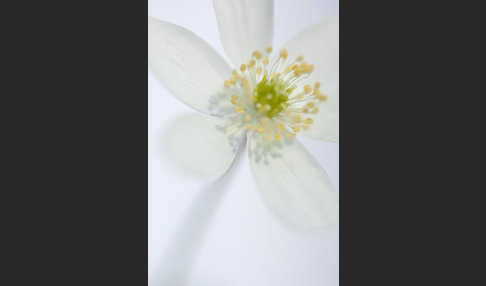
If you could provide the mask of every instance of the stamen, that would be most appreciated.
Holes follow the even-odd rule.
[[[235,110],[237,113],[243,114],[244,112],[243,108],[239,107],[236,107]]]
[[[255,50],[252,55],[254,57],[259,60],[260,59],[262,58],[262,55],[260,51],[259,50]]]
[[[235,94],[234,93],[231,97],[231,103],[234,105],[238,105],[238,96]]]
[[[305,85],[304,87],[304,91],[307,95],[308,94],[312,92],[312,87],[309,85]]]
[[[224,81],[224,94],[228,97],[232,107],[228,113],[227,106],[220,106],[231,120],[233,133],[243,129],[249,132],[255,130],[265,142],[281,141],[284,136],[290,139],[295,138],[297,133],[310,128],[314,121],[309,115],[319,113],[318,102],[327,100],[327,96],[320,91],[321,84],[317,81],[312,84],[300,83],[306,81],[314,70],[314,65],[305,61],[302,54],[290,61],[287,49],[283,48],[277,54],[271,55],[273,50],[272,46],[268,46],[263,51],[257,50],[253,51],[248,62],[240,65],[238,69],[233,69],[231,77]]]
[[[263,126],[259,125],[258,126],[257,130],[259,133],[263,133],[264,131],[264,130]]]

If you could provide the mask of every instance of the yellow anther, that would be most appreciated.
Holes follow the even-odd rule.
[[[264,131],[264,130],[263,126],[259,125],[258,124],[257,130],[259,133],[263,133]]]
[[[231,85],[235,85],[236,83],[236,82],[235,78],[231,77],[232,78],[228,78],[230,79],[228,80]]]
[[[269,63],[269,58],[268,57],[264,59],[263,62],[264,65],[268,65]]]
[[[234,69],[233,68],[232,73],[236,78],[238,75],[238,73],[236,69]]]
[[[308,108],[304,108],[303,111],[305,113],[309,113],[309,109]]]
[[[243,114],[244,112],[243,108],[239,107],[236,107],[234,110],[238,113]]]
[[[252,55],[257,59],[258,59],[258,60],[262,58],[262,54],[259,50],[255,50]]]
[[[293,121],[297,123],[301,122],[302,118],[298,115],[296,115],[293,117]]]
[[[264,137],[265,141],[270,142],[272,140],[272,136],[270,135],[265,135]]]
[[[314,88],[313,95],[317,95],[317,96],[321,95],[321,94],[320,90],[316,88],[315,90]]]
[[[271,53],[273,50],[272,46],[268,46],[266,49],[266,51],[267,53]]]
[[[276,134],[275,137],[276,140],[279,141],[281,140],[281,135],[280,134]]]
[[[299,61],[299,62],[303,60],[305,58],[303,56],[299,56],[298,58],[297,56],[297,61]]]
[[[298,64],[294,64],[292,67],[292,70],[296,71],[299,67],[299,65]]]
[[[248,68],[252,68],[255,64],[256,63],[254,59],[251,59],[248,64]]]
[[[261,74],[262,72],[262,68],[260,67],[258,67],[256,72],[257,74]]]
[[[320,94],[321,95],[317,95],[317,97],[320,101],[324,101],[327,100],[328,97],[326,95]]]
[[[302,126],[303,130],[308,130],[310,127],[310,125],[304,125]]]
[[[252,129],[252,125],[250,124],[249,123],[246,127],[248,131],[251,131]]]
[[[287,130],[284,124],[280,123],[279,126],[281,130],[285,132]]]
[[[240,66],[240,70],[241,72],[245,72],[246,68],[246,65],[245,64],[241,64]]]
[[[299,130],[301,130],[299,126],[293,126],[292,128],[294,132],[296,132],[297,133],[301,131]]]
[[[252,119],[250,115],[247,114],[244,119],[246,122],[252,121],[250,120]]]
[[[305,105],[309,108],[313,108],[315,105],[315,103],[313,102],[309,102]]]
[[[280,53],[280,57],[284,59],[287,59],[288,55],[288,53],[286,49],[284,49],[286,48],[282,49]]]
[[[314,66],[312,63],[309,67],[308,65],[308,68],[306,72],[310,74],[311,73],[314,71]]]
[[[230,100],[232,104],[237,105],[238,105],[238,101],[239,97],[235,94],[232,94],[231,99],[232,100]]]
[[[321,85],[320,82],[316,81],[314,87],[317,89],[319,89]]]
[[[307,85],[304,86],[304,91],[306,94],[310,94],[308,93],[312,92],[312,88],[311,86],[307,84]]]
[[[313,123],[313,119],[311,118],[306,118],[304,122],[307,124],[312,124]]]
[[[318,113],[319,109],[316,107],[310,112],[314,114]]]
[[[231,87],[230,86],[230,82],[227,80],[224,81],[224,86],[227,88]]]

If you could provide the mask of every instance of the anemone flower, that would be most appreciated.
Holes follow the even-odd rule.
[[[190,127],[201,135],[197,142],[187,142],[187,151],[197,144],[211,144],[215,153],[195,154],[190,158],[197,166],[214,175],[223,175],[231,165],[241,145],[247,143],[251,169],[262,197],[268,207],[284,221],[298,227],[312,229],[334,224],[337,219],[337,197],[327,174],[296,138],[298,134],[326,141],[337,142],[338,134],[338,17],[331,17],[299,33],[279,50],[272,48],[273,28],[273,0],[213,0],[220,36],[224,49],[232,64],[227,63],[209,44],[185,28],[148,17],[148,59],[152,72],[174,96],[201,114],[193,117]]]

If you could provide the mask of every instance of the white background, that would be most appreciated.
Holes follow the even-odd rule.
[[[216,182],[209,182],[187,176],[166,158],[162,145],[161,135],[170,124],[181,115],[193,112],[190,108],[176,100],[153,76],[149,70],[148,85],[148,126],[149,171],[148,218],[148,247],[149,285],[188,286],[257,286],[338,285],[338,229],[328,229],[313,233],[300,233],[290,230],[269,212],[261,200],[249,167],[246,150],[242,154],[237,163],[225,178]],[[226,59],[219,37],[217,25],[211,0],[179,0],[175,1],[157,0],[148,0],[148,15],[182,26],[192,31],[207,42]],[[274,47],[276,48],[301,30],[337,12],[338,0],[275,0]],[[330,176],[334,185],[338,190],[338,145],[307,139],[300,137],[301,141],[317,159]]]

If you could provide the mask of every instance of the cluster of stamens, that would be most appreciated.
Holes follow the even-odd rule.
[[[312,86],[308,84],[303,86],[299,84],[310,76],[314,69],[314,65],[307,63],[302,55],[290,61],[286,48],[281,50],[277,55],[272,55],[272,47],[270,46],[263,53],[258,50],[253,52],[250,60],[240,66],[238,70],[233,70],[230,78],[224,81],[225,93],[229,97],[233,112],[231,116],[234,123],[240,126],[244,125],[248,132],[261,135],[265,141],[270,142],[274,140],[279,141],[285,138],[292,139],[301,131],[310,128],[314,121],[312,116],[319,112],[318,103],[326,100],[327,96],[320,91],[320,82],[315,82]]]

